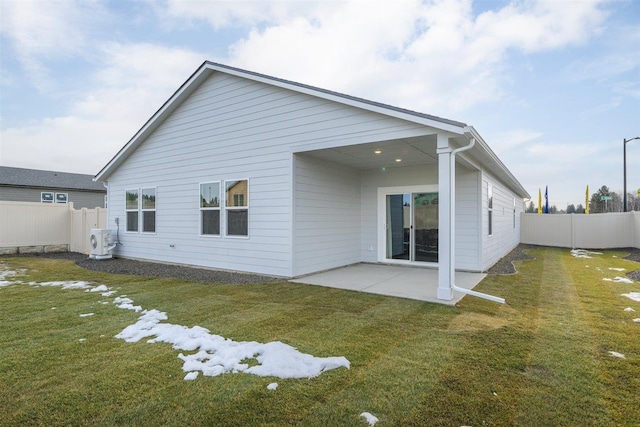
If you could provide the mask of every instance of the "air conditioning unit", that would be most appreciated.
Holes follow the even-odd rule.
[[[90,259],[107,259],[112,258],[111,252],[116,245],[112,243],[111,236],[111,230],[105,229],[91,229],[90,234]]]

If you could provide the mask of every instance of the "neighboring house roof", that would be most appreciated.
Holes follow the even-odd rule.
[[[102,182],[95,182],[92,175],[40,170],[0,166],[0,186],[22,187],[52,189],[58,189],[84,191],[101,192],[107,193]]]
[[[413,111],[324,89],[233,67],[208,61],[205,61],[176,91],[94,178],[96,180],[107,180],[109,176],[164,120],[210,76],[217,71],[291,90],[340,103],[432,127],[459,136],[472,134],[479,141],[475,149],[483,160],[491,162],[494,172],[524,198],[530,197],[524,188],[498,158],[474,129],[464,123]]]

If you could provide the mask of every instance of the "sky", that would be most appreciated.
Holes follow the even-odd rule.
[[[0,0],[0,165],[91,174],[97,174],[205,59],[473,125],[537,203],[538,190],[548,186],[549,204],[564,210],[568,204],[584,204],[586,184],[592,193],[604,185],[621,193],[623,186],[623,140],[640,136],[640,2],[632,0],[515,0],[383,0],[305,1],[107,0]],[[634,193],[640,188],[640,139],[627,143],[627,190]]]

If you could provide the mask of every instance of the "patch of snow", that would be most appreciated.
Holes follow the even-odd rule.
[[[627,294],[621,294],[621,296],[624,296],[633,300],[636,301],[640,302],[640,292],[631,292]]]
[[[625,271],[625,269],[623,268],[609,268],[609,270],[616,271]]]
[[[364,412],[359,415],[362,417],[364,417],[370,426],[373,426],[379,421],[378,418],[368,412]]]
[[[628,307],[623,310],[626,312],[635,312],[635,310],[633,308],[629,307]]]
[[[108,297],[112,296],[114,294],[118,292],[114,290],[106,292],[105,292],[101,294],[101,296]]]
[[[184,380],[190,381],[194,380],[198,377],[199,373],[200,372],[194,371],[196,372],[189,372],[189,373],[185,375]]]
[[[315,377],[328,370],[344,367],[349,368],[351,363],[344,357],[328,357],[322,358],[302,353],[293,347],[278,341],[271,342],[264,344],[256,342],[237,342],[218,335],[212,335],[208,329],[198,326],[190,327],[160,322],[168,319],[166,313],[153,309],[144,311],[136,323],[127,327],[114,337],[130,342],[137,342],[144,338],[155,337],[146,342],[151,343],[163,342],[172,345],[174,349],[189,351],[199,350],[196,354],[186,355],[181,353],[177,356],[183,361],[183,372],[201,371],[204,376],[215,376],[225,373],[243,372],[259,376],[272,376],[280,378],[310,378]],[[247,359],[255,359],[260,364],[249,367],[248,363],[241,363]]]
[[[614,351],[608,351],[608,354],[613,357],[624,359],[625,359],[625,355],[622,354]]]
[[[93,311],[92,313],[80,314],[80,317],[85,317],[92,316],[94,315]]]
[[[91,288],[89,291],[90,292],[105,292],[109,290],[109,288],[105,285],[99,285],[99,286]]]
[[[82,338],[78,340],[80,343],[81,341],[81,343],[86,341],[86,339],[84,338]]]
[[[589,255],[602,255],[602,253],[589,251],[582,249],[574,249],[570,251],[571,255],[577,258],[586,258],[588,259],[593,258]]]
[[[34,284],[34,286],[61,287],[64,289],[85,289],[93,287],[87,282],[81,281],[77,282],[73,281],[53,281],[49,282],[39,282]],[[31,281],[30,285],[33,283]]]
[[[133,310],[133,311],[138,312],[142,311],[142,307],[140,306],[134,306],[133,304],[133,300],[124,296],[121,297],[118,297],[114,298],[113,304],[117,304],[118,309],[119,308]]]
[[[53,307],[50,309],[54,310],[58,308],[57,307]]]
[[[637,318],[633,319],[633,322],[638,323],[640,323],[640,318]]]
[[[633,281],[627,278],[617,276],[613,279],[609,278],[603,278],[604,281],[612,282],[623,283],[633,284]]]
[[[276,390],[278,386],[278,383],[270,383],[267,387],[268,390]]]

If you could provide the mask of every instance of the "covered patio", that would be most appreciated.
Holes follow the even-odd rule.
[[[344,267],[308,275],[290,280],[290,282],[329,287],[404,298],[437,303],[453,306],[463,298],[463,293],[454,291],[452,300],[437,299],[438,279],[438,269],[404,266],[360,263]],[[487,274],[456,271],[455,275],[456,285],[461,288],[472,289],[482,280],[486,277]]]

